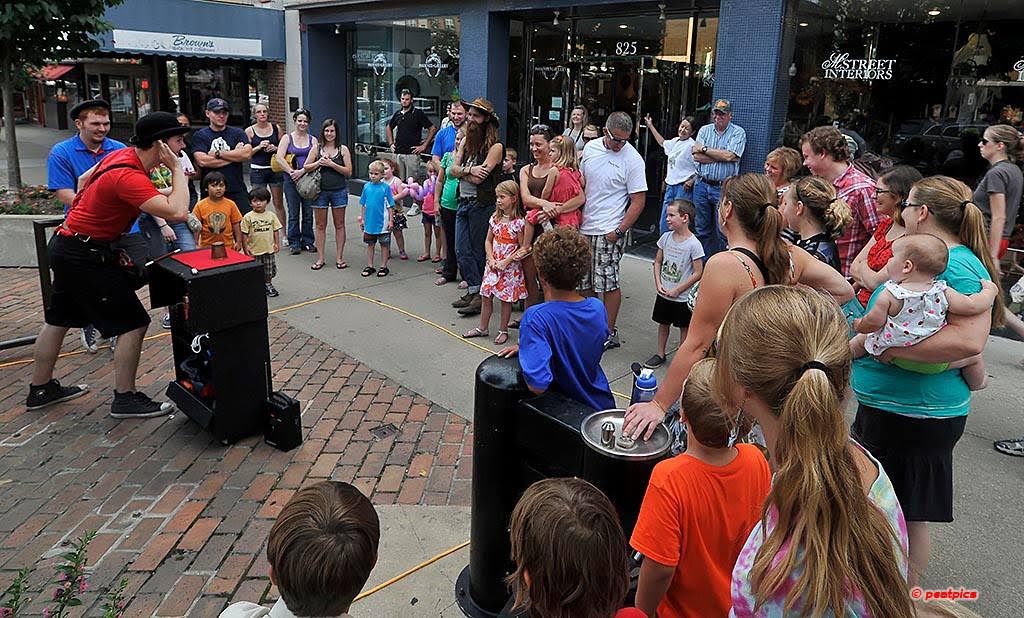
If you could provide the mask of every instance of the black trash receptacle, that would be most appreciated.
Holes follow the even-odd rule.
[[[474,448],[470,563],[461,573],[456,584],[457,601],[465,614],[474,618],[498,616],[508,601],[509,592],[504,580],[512,569],[508,529],[511,513],[518,499],[529,485],[538,480],[557,477],[579,477],[592,483],[604,492],[615,506],[627,538],[632,531],[654,465],[668,455],[669,439],[667,430],[659,429],[657,441],[601,445],[600,428],[605,422],[613,423],[615,436],[621,433],[622,410],[598,412],[559,393],[550,392],[536,397],[527,389],[517,360],[491,357],[478,367],[474,411]]]

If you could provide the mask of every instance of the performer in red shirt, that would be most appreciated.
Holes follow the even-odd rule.
[[[87,385],[62,386],[52,374],[67,328],[94,325],[104,337],[119,337],[114,354],[115,386],[111,416],[117,418],[146,418],[167,414],[174,407],[169,403],[155,402],[134,387],[143,336],[151,319],[135,293],[136,287],[111,244],[129,231],[141,211],[172,221],[184,221],[188,215],[188,187],[177,155],[185,146],[183,136],[189,129],[179,124],[173,113],[156,112],[145,116],[136,123],[130,147],[114,152],[81,176],[81,187],[64,222],[48,243],[48,256],[53,275],[52,295],[44,310],[45,324],[35,343],[33,374],[26,405],[31,410],[78,397],[87,392]],[[158,193],[149,176],[149,171],[161,164],[172,170],[172,192],[167,197]]]

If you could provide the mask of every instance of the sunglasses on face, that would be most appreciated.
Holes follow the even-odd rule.
[[[622,145],[626,144],[628,142],[628,138],[618,138],[614,136],[605,128],[605,133],[610,140],[614,143]]]
[[[588,142],[598,138],[598,136],[584,136],[582,137],[583,141]]]

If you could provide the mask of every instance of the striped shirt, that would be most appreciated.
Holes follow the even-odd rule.
[[[869,240],[880,222],[876,209],[874,193],[876,185],[874,180],[850,164],[846,171],[833,181],[839,197],[849,205],[851,211],[852,219],[836,242],[839,252],[843,275],[849,277],[853,261]]]
[[[696,163],[697,174],[704,179],[720,182],[739,173],[740,159],[744,153],[746,142],[745,130],[737,124],[730,122],[723,133],[718,132],[713,123],[705,125],[699,130],[696,141],[701,143],[709,149],[719,149],[731,151],[738,157],[732,162]]]

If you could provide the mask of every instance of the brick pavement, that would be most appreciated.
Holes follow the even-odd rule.
[[[120,421],[107,416],[112,395],[112,363],[109,349],[60,359],[56,376],[65,383],[89,382],[92,391],[77,400],[32,413],[24,409],[30,366],[0,367],[0,591],[7,587],[18,568],[35,564],[32,583],[37,596],[63,545],[89,529],[100,531],[89,552],[91,586],[78,613],[96,614],[101,594],[123,576],[128,577],[129,616],[215,615],[231,600],[269,601],[277,597],[268,579],[264,543],[275,516],[297,488],[327,478],[352,482],[378,504],[469,505],[472,429],[464,419],[428,401],[339,351],[271,316],[269,326],[274,387],[302,400],[305,443],[289,453],[278,452],[254,437],[224,448],[184,415],[137,421]],[[34,270],[0,269],[0,339],[37,333],[42,321],[37,278]],[[159,396],[172,374],[170,349],[156,319],[143,348],[137,385],[152,396]],[[29,356],[29,347],[0,353],[0,365]],[[391,424],[394,434],[378,439],[372,430]],[[69,334],[64,351],[78,350],[78,340]]]

